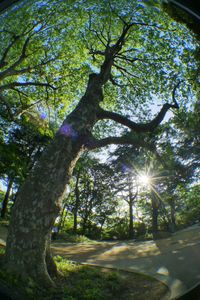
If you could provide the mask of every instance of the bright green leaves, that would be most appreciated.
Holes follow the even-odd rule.
[[[5,40],[1,41],[1,54],[13,40],[15,35],[19,36],[18,40],[13,44],[7,55],[9,67],[19,59],[26,40],[28,40],[24,58],[16,70],[28,69],[23,74],[23,81],[36,80],[44,81],[57,86],[60,97],[60,105],[56,105],[56,115],[63,116],[65,112],[61,112],[62,108],[66,109],[72,102],[83,94],[89,73],[93,71],[98,72],[104,58],[103,53],[108,45],[114,45],[122,32],[124,23],[134,23],[127,36],[123,48],[115,60],[115,65],[112,70],[113,82],[119,85],[116,89],[118,95],[114,94],[111,98],[109,87],[105,89],[105,97],[106,107],[111,100],[111,106],[123,97],[133,106],[148,101],[149,92],[158,93],[165,99],[169,97],[175,75],[183,80],[196,65],[191,54],[195,49],[194,41],[185,27],[174,22],[165,14],[159,11],[159,1],[117,1],[96,3],[96,1],[70,1],[57,2],[49,0],[45,2],[37,1],[26,3],[17,10],[1,16],[4,30],[10,30],[13,34],[4,31]],[[29,96],[33,97],[31,104],[35,103],[35,89],[26,87]],[[55,104],[52,93],[48,103],[50,108],[55,109]],[[8,79],[4,79],[6,83],[22,79],[18,75]],[[42,98],[42,103],[46,97],[46,91],[40,91],[36,98]],[[18,98],[16,93],[15,98]]]
[[[0,16],[3,25],[1,34],[4,38],[0,42],[0,61],[4,55],[6,63],[0,69],[0,77],[3,71],[7,71],[1,78],[1,86],[17,82],[23,84],[19,86],[11,86],[3,90],[2,93],[6,100],[3,104],[2,117],[11,120],[19,120],[23,115],[31,120],[30,115],[40,115],[41,111],[45,113],[50,127],[57,128],[63,119],[75,106],[85,91],[89,74],[93,72],[98,73],[104,58],[104,52],[117,41],[123,30],[125,24],[132,24],[123,44],[121,51],[115,57],[110,80],[104,88],[104,108],[122,112],[126,111],[136,121],[150,119],[150,108],[153,102],[155,107],[162,102],[172,102],[171,93],[176,83],[181,80],[185,84],[181,84],[177,94],[179,98],[179,104],[186,105],[189,93],[194,97],[197,90],[197,83],[191,82],[195,76],[198,65],[197,59],[198,53],[194,37],[185,26],[175,22],[160,9],[159,1],[103,1],[97,2],[93,0],[81,1],[48,1],[27,1],[17,9],[12,10]],[[44,83],[49,86],[33,86],[34,82]],[[31,81],[31,85],[22,85]],[[13,114],[13,119],[9,114]]]

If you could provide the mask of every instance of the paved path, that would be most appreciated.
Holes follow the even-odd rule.
[[[175,299],[196,285],[200,282],[200,226],[196,225],[173,234],[170,238],[155,241],[139,242],[117,242],[90,244],[77,244],[55,243],[52,244],[52,249],[54,254],[58,254],[75,261],[87,264],[96,265],[112,268],[116,268],[131,271],[135,271],[148,274],[160,280],[168,285],[171,291],[170,299]]]

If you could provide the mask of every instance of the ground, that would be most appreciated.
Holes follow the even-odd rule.
[[[149,275],[158,279],[166,284],[171,289],[171,294],[167,299],[175,299],[196,285],[200,283],[200,225],[195,225],[184,230],[177,232],[170,237],[165,239],[153,241],[139,242],[128,241],[124,242],[101,242],[93,244],[72,244],[56,242],[52,243],[52,248],[54,255],[61,255],[61,256],[83,264],[100,266],[108,268],[117,269],[133,272],[135,271],[141,273]],[[2,243],[7,233],[0,231],[0,237],[2,237]]]

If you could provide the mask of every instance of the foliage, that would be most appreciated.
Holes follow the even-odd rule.
[[[59,241],[65,242],[66,243],[91,243],[92,241],[88,238],[85,236],[72,233],[66,232],[61,232],[63,233],[59,233],[56,238],[56,242]]]
[[[198,185],[194,185],[193,187],[187,188],[183,187],[179,187],[180,195],[180,196],[184,201],[182,202],[182,206],[180,206],[179,211],[179,219],[180,224],[189,225],[191,225],[197,222],[200,222],[200,186]]]
[[[110,220],[105,229],[103,230],[102,235],[102,239],[105,240],[123,240],[128,239],[128,222],[127,218],[119,217],[115,217],[111,219]]]
[[[66,221],[68,223],[70,222],[71,215],[77,218],[77,227],[74,231],[92,238],[96,239],[100,238],[102,229],[104,225],[115,211],[118,204],[114,191],[114,180],[112,179],[113,173],[111,168],[107,165],[99,162],[98,160],[87,155],[79,160],[74,170],[74,175],[71,181],[70,189],[70,193],[66,200],[67,205],[64,204],[65,210],[68,210]],[[67,224],[64,230],[70,230],[69,225]]]

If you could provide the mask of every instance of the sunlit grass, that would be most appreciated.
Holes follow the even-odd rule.
[[[167,292],[167,288],[159,282],[147,276],[104,268],[81,265],[63,258],[59,256],[54,257],[58,268],[62,273],[63,275],[54,279],[57,287],[47,290],[35,285],[32,281],[22,282],[4,271],[0,271],[0,281],[6,282],[11,285],[11,286],[15,292],[17,291],[19,295],[23,295],[23,299],[34,300],[82,300],[133,300],[131,299],[138,300],[146,299],[150,300],[161,299]],[[3,257],[5,251],[3,247],[0,247],[0,257]]]

